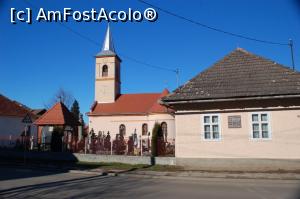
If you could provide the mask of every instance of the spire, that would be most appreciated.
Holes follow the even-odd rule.
[[[111,33],[109,24],[108,23],[106,34],[103,45],[102,51],[109,51],[107,50],[114,52],[115,52],[115,51],[114,47]]]
[[[103,46],[101,52],[100,52],[96,55],[98,56],[115,55],[116,55],[115,49],[113,43],[113,41],[111,33],[109,24],[108,24],[105,37],[103,44]]]

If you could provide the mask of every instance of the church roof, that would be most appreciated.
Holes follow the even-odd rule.
[[[171,94],[163,98],[162,101],[166,103],[179,101],[200,100],[230,99],[235,98],[275,96],[281,95],[288,96],[300,94],[300,73],[266,58],[253,54],[241,48],[238,48],[229,54],[209,68],[202,72],[182,86],[177,89]]]
[[[123,94],[118,97],[114,103],[95,103],[88,114],[90,116],[103,116],[108,115],[106,116],[115,115],[145,115],[153,113],[171,113],[172,110],[163,106],[159,104],[159,100],[163,97],[170,93],[166,88],[162,93],[150,93],[128,94]]]
[[[64,125],[75,126],[80,125],[79,121],[77,121],[73,115],[68,109],[62,102],[58,102],[51,108],[39,118],[35,121],[35,124],[40,125]]]
[[[97,57],[102,56],[114,56],[118,55],[116,54],[113,42],[112,35],[110,30],[110,26],[108,25],[106,32],[105,38],[103,44],[102,50],[96,55]]]

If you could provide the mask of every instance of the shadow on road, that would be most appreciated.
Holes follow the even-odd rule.
[[[0,175],[0,183],[5,180],[9,180],[25,178],[44,176],[53,175],[67,172],[72,169],[83,170],[89,170],[98,167],[97,165],[87,165],[89,166],[77,165],[78,161],[76,157],[71,153],[59,153],[51,152],[53,153],[46,152],[48,153],[40,152],[33,152],[27,153],[24,160],[23,154],[18,151],[0,150],[0,168],[11,168],[7,172]]]

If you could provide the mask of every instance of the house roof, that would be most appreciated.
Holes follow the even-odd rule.
[[[18,102],[12,100],[0,94],[0,116],[4,116],[19,117],[24,117],[29,113],[31,117],[35,117],[35,115],[31,113],[31,109],[30,109],[24,105]]]
[[[169,113],[173,111],[159,104],[159,100],[164,96],[170,93],[166,88],[162,93],[150,93],[130,94],[123,94],[118,97],[114,103],[99,103],[95,102],[91,109],[91,112],[88,113],[89,116],[106,115],[144,115],[154,113]]]
[[[255,97],[267,96],[290,95],[296,95],[300,94],[300,73],[273,61],[251,53],[241,48],[237,48],[229,54],[209,68],[202,72],[169,95],[163,98],[162,101],[166,103],[176,101],[218,99],[236,98]]]
[[[44,114],[47,110],[45,109],[32,109],[31,112],[35,115],[40,116]]]
[[[62,102],[58,102],[51,108],[39,118],[35,121],[35,124],[40,125],[64,125],[75,126],[80,125],[79,121],[77,121],[73,115],[68,109]]]

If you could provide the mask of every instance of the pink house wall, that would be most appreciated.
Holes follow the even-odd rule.
[[[176,137],[176,157],[183,158],[246,158],[291,159],[300,159],[300,107],[291,109],[283,108],[280,110],[271,109],[249,110],[237,110],[233,111],[219,110],[214,111],[214,113],[219,114],[221,121],[220,120],[221,139],[216,141],[210,141],[204,140],[203,123],[203,115],[210,113],[207,111],[178,111],[175,117]],[[251,113],[258,112],[268,113],[270,117],[270,122],[271,138],[264,140],[260,139],[256,140],[250,137],[252,129],[251,124]],[[235,115],[241,115],[241,128],[228,128],[228,116],[232,116]]]

